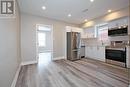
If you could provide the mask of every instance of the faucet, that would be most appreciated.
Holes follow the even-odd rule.
[[[104,44],[103,40],[102,39],[101,41],[102,47]]]

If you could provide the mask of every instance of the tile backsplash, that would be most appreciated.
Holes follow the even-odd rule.
[[[97,38],[91,39],[82,40],[82,44],[83,42],[85,45],[98,46],[96,45],[100,46],[103,45],[105,46],[109,46],[112,40],[113,41],[129,41],[130,36],[118,36],[114,37],[109,37],[107,41],[102,41]]]

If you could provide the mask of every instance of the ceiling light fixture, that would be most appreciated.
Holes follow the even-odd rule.
[[[83,21],[87,22],[89,20],[86,19]]]
[[[89,0],[92,2],[94,2],[94,0]]]
[[[69,14],[68,13],[68,17],[71,17],[73,15]]]
[[[43,8],[41,9],[46,10],[46,7],[44,6],[41,7]]]
[[[108,10],[109,13],[113,11],[112,10]]]

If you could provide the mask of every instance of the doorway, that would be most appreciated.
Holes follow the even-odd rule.
[[[37,38],[36,42],[37,44],[36,48],[37,52],[36,50],[37,54],[37,58],[38,64],[42,65],[40,64],[47,64],[45,65],[49,64],[49,61],[50,63],[53,57],[53,29],[51,25],[49,25],[37,24],[36,35]]]

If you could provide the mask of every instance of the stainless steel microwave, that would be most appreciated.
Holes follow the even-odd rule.
[[[122,27],[117,27],[109,29],[108,30],[108,36],[123,36],[128,35],[128,26],[120,26]]]

